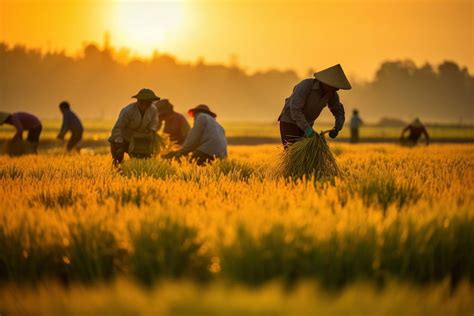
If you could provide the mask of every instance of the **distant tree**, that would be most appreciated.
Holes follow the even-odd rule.
[[[9,111],[22,110],[34,112],[41,117],[58,117],[57,103],[65,98],[75,104],[75,109],[84,117],[99,117],[115,118],[119,109],[131,101],[130,96],[142,87],[152,88],[161,96],[171,99],[177,110],[182,112],[200,103],[208,103],[222,119],[263,120],[276,120],[284,103],[285,98],[289,96],[294,86],[301,78],[293,71],[282,71],[274,69],[262,72],[248,73],[239,66],[236,57],[229,65],[209,64],[201,57],[194,63],[183,63],[171,55],[155,52],[150,59],[133,58],[127,48],[113,49],[109,36],[104,35],[104,42],[101,46],[91,43],[84,45],[81,54],[71,57],[60,51],[43,51],[19,45],[10,46],[0,41],[0,109]],[[382,62],[372,82],[352,82],[353,90],[346,92],[341,91],[341,99],[347,109],[357,106],[366,119],[386,117],[410,119],[418,115],[425,121],[447,120],[458,121],[461,116],[464,122],[472,122],[474,118],[472,107],[474,103],[474,77],[464,68],[452,61],[446,61],[435,67],[427,63],[418,67],[408,59]],[[309,68],[307,77],[313,77],[314,70]]]

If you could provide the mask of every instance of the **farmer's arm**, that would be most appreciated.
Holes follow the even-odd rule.
[[[410,128],[410,126],[406,126],[402,131],[400,138],[403,139],[405,134]]]
[[[291,117],[296,123],[299,128],[304,131],[311,127],[306,118],[303,111],[306,101],[307,97],[311,90],[312,84],[312,80],[306,80],[308,81],[303,81],[296,85],[293,92],[291,96],[290,105],[290,113]]]
[[[182,149],[178,151],[179,155],[183,155],[187,154],[192,151],[199,146],[201,138],[201,137],[206,126],[206,120],[203,113],[202,115],[197,115],[195,118],[194,125],[189,132],[183,145]]]
[[[425,127],[424,126],[422,132],[424,135],[426,144],[428,145],[430,140],[429,135]]]
[[[125,108],[123,109],[122,109],[116,122],[113,128],[114,139],[113,141],[117,143],[123,143],[124,141],[123,133],[127,123],[128,119],[128,114],[126,110],[126,108]]]
[[[334,129],[338,131],[340,131],[343,127],[343,126],[345,119],[345,113],[343,105],[340,101],[337,93],[333,93],[335,94],[328,100],[328,106],[331,112],[335,118],[335,124]]]
[[[16,128],[17,131],[15,135],[14,134],[14,138],[22,139],[23,133],[23,127],[20,121],[17,117],[16,114],[12,114],[7,120],[6,122],[12,125]]]
[[[67,131],[69,130],[70,126],[70,116],[66,114],[63,115],[63,120],[61,128],[59,133],[57,137],[57,138],[62,139],[63,139]]]

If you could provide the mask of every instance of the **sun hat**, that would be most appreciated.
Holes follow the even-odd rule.
[[[314,77],[321,82],[335,88],[346,90],[350,90],[352,88],[350,83],[347,78],[340,64],[338,64],[333,66],[315,73],[314,72]]]
[[[191,109],[188,112],[189,115],[195,115],[195,113],[203,112],[208,114],[215,118],[217,115],[213,112],[210,109],[207,105],[201,104]]]
[[[150,89],[143,88],[145,89],[141,89],[136,95],[132,96],[132,98],[135,98],[140,101],[156,101],[161,99],[157,96],[156,97],[155,93]]]
[[[8,118],[11,114],[12,113],[4,112],[0,112],[0,124],[3,124]]]

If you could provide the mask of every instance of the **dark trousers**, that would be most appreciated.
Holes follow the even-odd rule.
[[[358,143],[359,141],[359,129],[357,128],[351,128],[351,143]]]
[[[304,131],[300,129],[297,125],[291,123],[283,122],[279,121],[280,129],[281,141],[285,149],[290,145],[294,143],[304,137]]]
[[[195,151],[191,153],[191,160],[195,161],[198,164],[196,165],[200,165],[200,166],[212,161],[216,159],[215,158],[214,156],[211,156],[200,151]]]
[[[111,149],[111,153],[113,160],[114,163],[117,164],[121,163],[123,161],[125,152],[126,153],[128,153],[129,143],[125,142],[121,143],[110,142]]]
[[[27,142],[31,144],[31,153],[37,154],[37,152],[39,141],[40,135],[42,131],[42,125],[40,125],[38,126],[33,128],[28,131]]]
[[[67,144],[67,151],[71,151],[82,139],[83,133],[83,131],[76,131],[78,132],[73,132]]]
[[[40,125],[38,126],[33,128],[28,131],[27,141],[31,143],[39,143],[40,133],[41,135],[42,129],[42,125]]]

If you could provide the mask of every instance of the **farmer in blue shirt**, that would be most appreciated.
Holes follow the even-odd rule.
[[[315,73],[313,78],[304,79],[294,87],[292,94],[285,101],[284,107],[278,119],[280,123],[280,131],[282,143],[286,147],[304,137],[312,137],[315,133],[313,125],[323,109],[327,106],[335,118],[335,124],[333,128],[329,133],[330,138],[335,138],[343,126],[345,119],[345,114],[343,105],[340,101],[337,91],[340,89],[350,90],[351,86],[343,71],[341,66],[339,64]]]
[[[60,103],[59,108],[63,115],[63,120],[61,129],[57,137],[59,139],[64,139],[65,134],[69,131],[71,132],[71,136],[67,144],[67,151],[71,151],[81,140],[83,135],[83,127],[78,117],[75,113],[71,111],[69,102],[64,101]]]

